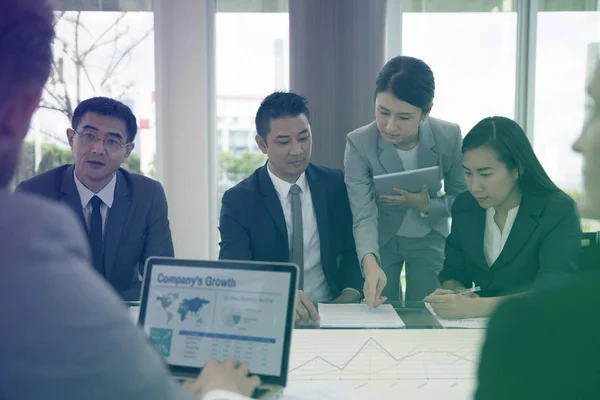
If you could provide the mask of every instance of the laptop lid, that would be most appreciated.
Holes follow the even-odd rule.
[[[297,283],[298,268],[295,264],[254,262],[185,260],[172,258],[152,257],[147,260],[144,274],[140,312],[138,321],[152,342],[165,359],[173,375],[195,378],[208,360],[214,358],[222,362],[232,358],[248,364],[251,373],[259,376],[264,384],[286,386]]]

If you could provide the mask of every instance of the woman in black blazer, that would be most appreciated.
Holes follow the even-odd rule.
[[[576,264],[581,244],[581,232],[579,219],[574,201],[557,187],[546,174],[524,132],[516,122],[504,117],[490,117],[479,122],[465,137],[463,147],[465,180],[469,190],[456,198],[452,211],[452,228],[446,243],[444,267],[439,276],[442,287],[425,298],[439,316],[447,318],[464,318],[488,315],[504,297],[525,291],[565,283],[575,277],[577,270]],[[482,288],[478,293],[455,294],[474,285]]]

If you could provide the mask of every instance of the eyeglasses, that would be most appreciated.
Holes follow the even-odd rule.
[[[73,130],[80,138],[83,144],[90,147],[95,145],[100,140],[103,144],[105,149],[110,152],[115,152],[120,150],[124,147],[131,143],[130,142],[123,144],[117,138],[100,139],[94,132],[90,131],[83,131],[80,133],[73,129]]]

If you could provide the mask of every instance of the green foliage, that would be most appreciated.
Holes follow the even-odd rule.
[[[30,142],[24,142],[22,147],[21,162],[16,172],[15,179],[15,185],[25,180],[29,179],[35,175],[35,165],[34,144]]]
[[[221,201],[223,195],[226,190],[233,185],[249,176],[258,168],[266,162],[266,156],[261,153],[246,151],[236,157],[233,153],[225,151],[220,151],[218,160],[219,182],[217,186],[218,204],[217,202],[218,213],[220,213]]]
[[[42,146],[42,154],[41,159],[38,166],[37,173],[38,174],[45,172],[62,165],[67,164],[73,164],[73,158],[70,150],[61,148],[55,145],[51,144],[44,143]]]
[[[229,180],[237,182],[247,177],[256,169],[266,162],[266,156],[261,153],[246,151],[236,157],[232,152],[221,151],[219,154],[219,174],[225,174]]]
[[[141,162],[140,157],[134,154],[131,154],[127,160],[122,164],[122,167],[128,171],[133,173],[142,174],[141,171]]]
[[[580,202],[582,198],[583,194],[581,191],[566,191],[566,195],[567,194],[576,202]]]

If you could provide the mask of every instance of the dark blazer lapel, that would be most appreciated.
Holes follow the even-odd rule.
[[[423,121],[419,128],[419,139],[418,158],[418,162],[419,168],[423,168],[430,167],[438,165],[439,155],[432,150],[436,143],[430,126],[428,120]]]
[[[404,171],[404,167],[396,148],[393,144],[385,141],[380,133],[378,132],[379,159],[383,167],[387,173],[391,173],[400,172]]]
[[[81,203],[81,199],[79,193],[75,184],[74,175],[74,166],[70,166],[63,172],[63,176],[61,182],[61,188],[62,196],[60,200],[66,204],[74,211],[81,223],[87,233],[87,225],[83,213],[83,208]]]
[[[494,268],[500,268],[510,263],[520,252],[523,247],[528,241],[538,224],[537,220],[544,206],[543,199],[532,195],[524,195],[517,215],[505,245],[502,251],[492,266]]]
[[[306,176],[308,184],[310,188],[317,224],[319,235],[321,258],[321,262],[325,276],[328,282],[331,282],[328,265],[330,244],[329,243],[329,228],[326,186],[314,176],[314,172],[310,163],[306,170]]]
[[[464,238],[464,249],[470,256],[481,268],[488,269],[489,267],[484,255],[484,235],[485,229],[486,211],[477,204],[475,200],[472,198],[473,204],[470,210],[464,212],[464,222],[462,226]]]
[[[109,211],[105,229],[104,266],[106,278],[109,278],[115,262],[122,236],[123,230],[128,223],[128,215],[131,203],[131,197],[129,193],[129,185],[121,171],[117,171],[117,179],[114,196],[114,200],[112,206]]]
[[[267,163],[259,170],[259,182],[260,190],[265,197],[265,204],[268,211],[272,217],[280,233],[284,238],[289,249],[288,234],[282,207],[277,193],[267,170]]]

